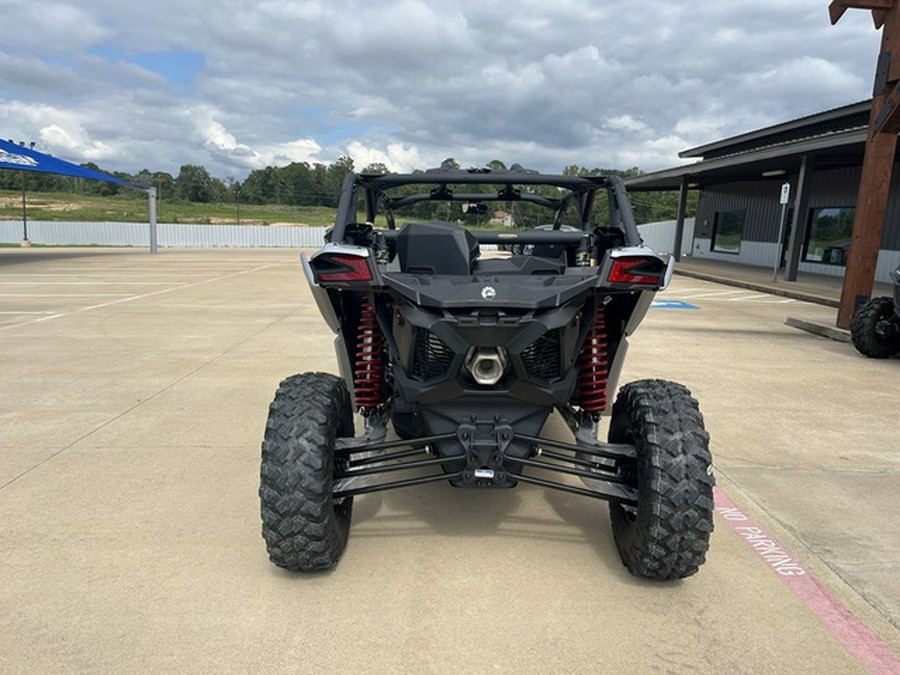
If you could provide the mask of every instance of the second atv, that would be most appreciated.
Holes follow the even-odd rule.
[[[859,352],[870,358],[887,358],[900,354],[900,265],[890,274],[893,285],[893,297],[877,297],[870,300],[855,314],[851,324],[851,338],[854,345]]]

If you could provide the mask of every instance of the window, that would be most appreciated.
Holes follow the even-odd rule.
[[[827,207],[812,209],[804,257],[804,261],[838,265],[846,265],[855,214],[855,207]]]
[[[725,211],[716,213],[713,233],[712,250],[718,252],[739,254],[746,214],[746,210],[739,211]]]

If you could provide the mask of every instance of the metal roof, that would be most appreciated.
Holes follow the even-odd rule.
[[[625,180],[630,191],[673,190],[679,188],[684,179],[695,187],[744,180],[783,179],[783,176],[798,172],[803,156],[813,156],[819,169],[858,165],[862,162],[868,130],[866,121],[872,101],[863,101],[682,151],[679,157],[702,157],[701,161],[646,174]]]
[[[734,154],[749,144],[768,146],[778,142],[774,139],[788,140],[822,135],[829,132],[836,132],[866,126],[872,103],[871,99],[798,118],[774,125],[685,150],[679,153],[679,157],[701,157],[706,158],[711,155]],[[818,128],[823,130],[817,133],[811,131]],[[858,123],[861,118],[865,121]]]

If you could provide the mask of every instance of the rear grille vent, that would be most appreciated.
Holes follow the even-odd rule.
[[[521,357],[527,373],[530,377],[545,380],[554,380],[560,376],[561,362],[560,330],[556,329],[543,335],[522,351]]]
[[[419,380],[426,381],[436,377],[445,375],[451,366],[455,353],[431,331],[421,329],[416,332],[413,362],[412,375]]]

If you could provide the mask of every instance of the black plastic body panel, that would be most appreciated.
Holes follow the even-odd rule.
[[[552,409],[567,411],[571,428],[595,430],[601,414],[606,413],[627,346],[626,335],[637,325],[659,285],[609,280],[613,258],[657,256],[641,244],[623,183],[618,178],[598,176],[547,176],[519,169],[504,171],[440,170],[411,175],[347,175],[327,255],[366,257],[373,278],[321,284],[317,297],[333,305],[333,319],[347,352],[345,359],[368,392],[375,388],[367,373],[377,371],[383,396],[359,408],[368,421],[392,419],[394,431],[402,439],[419,441],[422,451],[438,457],[425,460],[441,467],[455,486],[511,487],[538,451],[535,441]],[[550,209],[549,224],[530,230],[473,231],[444,221],[411,222],[396,230],[395,211],[426,201],[521,202]],[[597,191],[608,193],[609,221],[601,227],[591,215]],[[384,352],[378,368],[366,370],[372,344],[383,339]],[[374,228],[378,208],[383,209],[388,228]],[[476,368],[480,362],[495,365],[490,378]],[[366,222],[358,222],[359,202],[365,201]],[[502,253],[487,254],[487,247],[501,245]],[[564,212],[575,219],[562,230]],[[372,309],[380,330],[373,330]]]
[[[479,254],[478,240],[468,230],[439,221],[433,221],[405,227],[399,232],[395,242],[395,249],[401,270],[408,273],[458,275],[467,275],[471,273],[473,265]]]

